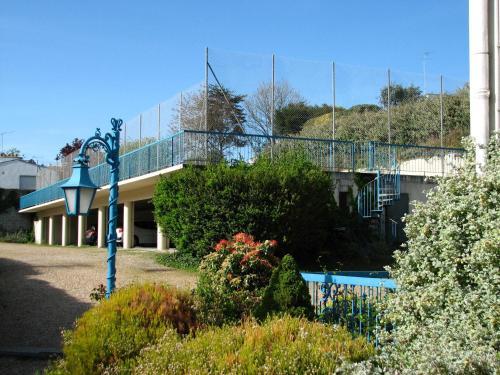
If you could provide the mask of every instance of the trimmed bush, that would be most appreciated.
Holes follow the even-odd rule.
[[[19,231],[11,233],[1,233],[0,231],[0,242],[15,243],[33,243],[34,241],[34,234],[32,230],[19,230]]]
[[[333,214],[335,206],[333,184],[330,176],[308,160],[304,153],[297,151],[276,151],[271,158],[263,154],[251,165],[242,164],[230,165],[224,164],[210,165],[205,168],[187,167],[170,176],[162,178],[157,185],[153,200],[155,208],[155,217],[165,234],[175,242],[179,251],[199,259],[208,254],[220,238],[229,238],[237,232],[252,233],[257,240],[272,238],[277,240],[280,245],[277,254],[284,255],[284,249],[295,257],[299,264],[306,262],[314,262],[319,252],[326,249],[331,229],[335,225]]]
[[[64,331],[64,359],[57,364],[49,373],[60,374],[99,374],[119,366],[123,369],[130,367],[142,348],[155,343],[159,339],[168,331],[172,330],[177,334],[186,335],[196,330],[196,322],[192,299],[190,295],[184,292],[161,285],[151,284],[132,286],[118,290],[109,300],[105,300],[85,313],[76,323],[74,331]]]
[[[254,316],[261,320],[265,319],[268,315],[285,313],[291,316],[300,317],[304,317],[308,319],[313,319],[314,315],[314,310],[311,304],[311,298],[306,284],[302,277],[295,261],[291,255],[286,255],[281,261],[279,265],[273,272],[269,284],[265,289],[261,304],[254,310]]]
[[[222,240],[215,246],[215,251],[205,257],[200,266],[200,277],[197,284],[196,293],[198,305],[199,319],[206,324],[219,325],[230,322],[236,322],[245,317],[249,316],[252,309],[260,302],[263,289],[267,286],[273,270],[280,261],[272,254],[276,245],[276,241],[255,242],[252,236],[244,233],[239,233],[234,236],[232,241]]]
[[[179,338],[173,331],[168,332],[157,344],[143,351],[133,372],[137,374],[284,374],[332,374],[338,366],[344,362],[356,362],[369,358],[374,352],[373,346],[363,338],[354,339],[345,329],[333,326],[328,326],[298,318],[284,317],[270,320],[261,325],[248,321],[238,326],[227,326],[220,328],[210,328],[197,332],[196,337]]]

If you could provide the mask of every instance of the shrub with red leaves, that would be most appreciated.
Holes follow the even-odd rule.
[[[219,325],[228,322],[233,322],[249,315],[252,308],[261,301],[263,289],[268,285],[273,269],[278,265],[279,259],[273,254],[278,242],[274,240],[267,240],[263,242],[257,242],[251,235],[244,233],[238,233],[230,240],[222,240],[217,243],[213,251],[202,260],[200,267],[201,272],[197,288],[200,318],[206,323]]]

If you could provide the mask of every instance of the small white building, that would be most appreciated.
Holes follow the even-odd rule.
[[[35,162],[23,160],[21,157],[0,157],[0,189],[17,190],[22,190],[24,191],[36,189],[36,180],[39,169],[43,167],[38,166]]]
[[[32,228],[32,215],[26,214],[21,214],[17,212],[18,200],[20,196],[37,188],[37,175],[42,167],[31,161],[24,160],[19,157],[0,157],[0,199],[5,200],[11,200],[12,202],[6,201],[7,207],[0,212],[0,232],[15,232],[21,230],[28,230]]]

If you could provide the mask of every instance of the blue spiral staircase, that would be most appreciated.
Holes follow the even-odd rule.
[[[392,168],[385,170],[377,170],[376,177],[361,188],[358,193],[357,197],[358,213],[364,219],[377,219],[379,226],[381,224],[379,219],[384,211],[385,207],[393,205],[395,201],[399,200],[401,192],[400,185],[400,171],[398,166],[394,163]],[[391,235],[395,238],[397,228],[394,228],[395,221],[389,218],[391,222]]]

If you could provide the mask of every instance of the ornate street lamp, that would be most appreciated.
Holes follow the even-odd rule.
[[[87,215],[92,204],[96,191],[98,187],[91,181],[88,171],[89,158],[85,153],[89,149],[96,151],[100,148],[106,153],[106,162],[111,166],[108,218],[108,226],[107,245],[108,249],[107,266],[107,279],[106,298],[109,298],[115,288],[116,274],[115,260],[116,254],[116,229],[118,210],[117,206],[118,196],[119,164],[119,137],[121,129],[122,119],[111,119],[112,129],[112,133],[106,133],[103,138],[99,128],[97,128],[95,135],[87,139],[83,144],[73,166],[73,172],[71,177],[66,183],[61,186],[64,192],[67,216]]]

